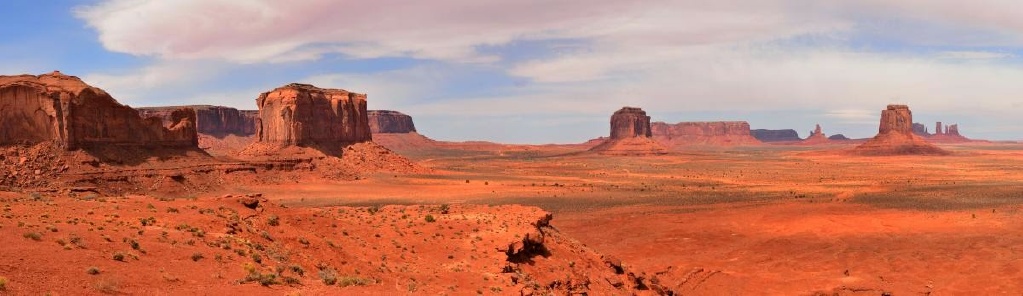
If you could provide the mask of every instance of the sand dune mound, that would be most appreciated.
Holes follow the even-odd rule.
[[[632,156],[668,154],[668,149],[658,142],[650,138],[642,137],[632,137],[634,138],[616,139],[618,140],[609,139],[589,150],[605,155]]]

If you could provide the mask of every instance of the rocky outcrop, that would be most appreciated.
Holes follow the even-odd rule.
[[[623,139],[637,137],[651,137],[651,129],[650,118],[641,108],[631,107],[624,107],[612,114],[611,121],[611,128],[610,139]]]
[[[943,155],[949,153],[931,144],[913,132],[913,128],[912,113],[907,105],[888,105],[886,109],[882,110],[878,134],[867,142],[857,147],[854,151],[859,154],[868,155],[908,155],[912,154],[921,155]]]
[[[295,146],[319,148],[331,151],[338,151],[343,146],[355,143],[371,141],[371,136],[368,117],[366,95],[355,93],[340,89],[325,89],[306,84],[292,83],[261,94],[258,98],[259,116],[256,122],[256,141],[263,144],[274,145],[280,147]]]
[[[652,138],[666,146],[676,148],[697,145],[722,146],[747,145],[755,145],[761,142],[750,135],[750,125],[744,121],[718,121],[716,122],[683,122],[672,124],[661,122],[655,122],[651,124]]]
[[[751,131],[751,135],[758,140],[762,142],[776,142],[799,141],[803,140],[798,135],[796,131],[792,129],[773,130],[765,129],[756,129]]]
[[[842,141],[847,140],[852,140],[842,134],[834,134],[836,135],[829,136],[828,139],[831,140],[838,140]]]
[[[913,123],[913,132],[918,135],[921,136],[929,136],[930,134],[926,126],[922,124],[918,123]]]
[[[186,108],[176,109],[168,113],[169,122],[165,125],[161,119],[155,118],[143,119],[136,110],[119,103],[103,90],[88,85],[77,77],[64,75],[56,71],[50,74],[38,75],[0,76],[0,144],[35,144],[52,140],[68,150],[98,146],[184,147],[193,148],[197,146],[196,116],[194,110]]]
[[[935,122],[935,133],[932,134],[924,128],[922,133],[918,128],[925,125],[918,123],[914,123],[914,133],[925,138],[927,141],[935,143],[954,143],[975,142],[975,141],[961,135],[958,130],[958,124],[951,124],[945,125],[941,122]]]
[[[136,108],[144,118],[153,117],[161,118],[165,126],[173,123],[171,112],[176,109],[183,108],[189,108],[194,109],[196,113],[197,127],[199,133],[219,137],[230,135],[242,136],[242,137],[254,135],[256,127],[256,120],[258,117],[258,111],[252,110],[240,110],[233,108],[221,106],[199,105],[186,106],[148,107]]]
[[[602,154],[611,155],[641,155],[662,154],[667,153],[667,148],[652,139],[651,134],[650,118],[643,109],[632,107],[623,107],[612,115],[610,122],[610,137],[600,144],[589,150]]]
[[[411,133],[416,132],[412,117],[397,111],[385,110],[369,110],[368,112],[370,131],[375,134],[382,133]]]
[[[928,141],[939,143],[955,143],[976,142],[960,134],[958,128],[958,124],[950,124],[945,126],[942,133],[937,133],[933,135],[929,135],[927,138]]]
[[[810,135],[804,140],[799,143],[804,144],[824,144],[829,142],[829,138],[826,137],[822,130],[821,126],[817,123],[814,130],[810,132]]]

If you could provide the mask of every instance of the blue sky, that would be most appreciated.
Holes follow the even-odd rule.
[[[730,1],[651,0],[647,1],[580,0],[474,1],[183,0],[177,1],[101,0],[27,1],[0,1],[0,11],[7,12],[0,23],[0,74],[44,73],[55,70],[80,77],[132,106],[213,104],[253,110],[257,94],[289,82],[301,82],[368,93],[370,109],[393,109],[412,115],[420,132],[441,140],[486,140],[514,143],[570,143],[607,135],[609,114],[624,105],[643,107],[657,122],[747,120],[755,128],[794,128],[803,136],[819,122],[827,133],[867,138],[876,132],[879,111],[890,103],[909,103],[917,121],[932,126],[934,121],[960,124],[960,131],[968,137],[1001,140],[1023,140],[1019,116],[1023,108],[1023,9],[1011,1],[974,1],[906,0],[820,1],[796,0]]]

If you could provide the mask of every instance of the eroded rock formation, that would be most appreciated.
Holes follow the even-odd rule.
[[[750,125],[744,121],[718,121],[716,122],[682,122],[674,124],[670,124],[662,122],[655,122],[651,124],[652,136],[655,140],[669,147],[679,147],[697,145],[726,146],[739,145],[753,145],[761,143],[750,135]]]
[[[918,123],[913,123],[913,132],[918,135],[921,136],[929,136],[930,134],[926,126],[922,124]]]
[[[928,141],[936,142],[941,143],[955,143],[974,142],[974,141],[960,134],[958,128],[958,124],[950,124],[945,126],[944,125],[944,130],[940,133],[934,134],[927,137]]]
[[[235,135],[238,136],[250,136],[255,134],[256,119],[258,118],[258,111],[252,110],[240,110],[233,108],[221,106],[199,105],[186,106],[149,107],[137,108],[139,112],[144,118],[153,117],[161,118],[166,126],[174,123],[171,116],[173,110],[181,108],[189,108],[194,109],[196,113],[197,127],[199,133],[215,136]]]
[[[913,128],[912,113],[907,105],[888,105],[886,109],[881,111],[881,117],[879,127],[879,133],[874,137],[856,148],[855,151],[860,154],[871,155],[903,155],[908,154],[931,155],[941,155],[949,153],[931,144],[913,132]]]
[[[366,95],[355,93],[340,89],[325,89],[306,84],[292,83],[261,94],[257,100],[259,111],[256,127],[257,142],[271,145],[313,147],[334,150],[349,144],[371,141],[371,135],[368,117]]]
[[[650,118],[641,108],[631,107],[624,107],[612,114],[611,121],[611,128],[610,139],[622,139],[636,137],[651,137],[651,129]]]
[[[807,139],[803,140],[800,144],[823,144],[829,142],[829,138],[826,137],[822,130],[821,126],[818,124],[816,124],[815,128],[810,134]]]
[[[0,144],[35,144],[52,140],[68,150],[98,146],[193,147],[197,147],[196,116],[194,110],[185,108],[168,112],[169,122],[165,127],[161,119],[143,119],[136,110],[119,103],[103,90],[88,85],[78,78],[56,72],[40,75],[0,76]]]
[[[751,135],[758,140],[762,142],[775,142],[798,141],[803,140],[798,135],[797,131],[790,129],[775,130],[763,129],[756,129],[751,131]]]
[[[961,135],[958,130],[958,124],[948,124],[946,125],[941,122],[935,122],[935,133],[931,134],[925,128],[922,133],[918,128],[924,125],[919,123],[914,123],[914,133],[925,138],[927,141],[937,143],[953,143],[974,142],[976,141]]]
[[[382,133],[411,133],[416,132],[412,117],[397,111],[385,110],[368,110],[369,123],[371,132],[375,134]]]
[[[662,154],[667,153],[667,149],[662,145],[651,138],[651,133],[650,118],[641,108],[631,107],[623,107],[612,115],[610,122],[610,137],[600,144],[590,149],[590,151],[611,155],[639,155]]]

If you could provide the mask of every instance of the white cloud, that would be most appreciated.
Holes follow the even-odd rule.
[[[415,68],[371,73],[339,73],[316,75],[300,79],[299,82],[311,84],[325,88],[339,88],[359,93],[364,93],[368,95],[370,109],[383,109],[400,110],[409,105],[438,95],[438,91],[441,86],[450,82],[450,72],[444,69],[437,67],[420,66]]]
[[[942,58],[951,59],[981,60],[1011,58],[1015,56],[1010,53],[1001,52],[979,51],[946,51],[938,54],[938,57]]]
[[[273,60],[292,61],[299,57],[312,60],[325,53],[338,52],[358,58],[397,56],[456,61],[476,60],[489,61],[495,58],[477,52],[476,47],[505,44],[515,39],[562,36],[567,28],[575,28],[616,13],[627,12],[635,3],[605,0],[597,1],[489,1],[461,0],[440,2],[391,0],[367,1],[298,0],[294,1],[259,0],[194,0],[164,1],[108,0],[95,5],[79,7],[75,14],[100,33],[100,40],[105,47],[114,51],[173,59],[218,58],[245,63]]]
[[[111,73],[92,73],[80,77],[91,85],[101,88],[123,103],[134,105],[146,104],[148,98],[152,98],[157,90],[188,87],[200,82],[208,80],[219,75],[224,70],[213,63],[203,61],[175,62],[165,61],[137,68],[128,69]]]
[[[660,112],[718,112],[786,110],[820,110],[823,118],[849,124],[866,124],[887,103],[907,103],[916,109],[953,114],[1018,111],[1023,107],[1012,105],[1023,91],[1023,71],[1015,54],[986,47],[1023,47],[1023,12],[1015,0],[983,0],[971,2],[936,0],[877,0],[849,1],[775,0],[752,1],[652,0],[648,1],[570,0],[331,1],[327,0],[185,0],[171,1],[109,0],[77,9],[77,15],[98,32],[103,46],[112,51],[157,58],[157,63],[130,73],[88,76],[99,86],[134,95],[165,83],[185,85],[218,73],[203,70],[201,60],[240,63],[287,63],[322,60],[324,55],[339,53],[348,59],[399,57],[442,61],[443,67],[412,66],[406,69],[376,73],[340,72],[313,76],[300,80],[325,87],[337,87],[370,94],[371,108],[394,109],[434,116],[513,116],[517,114],[605,116],[622,105],[637,105]],[[449,85],[463,83],[451,73],[481,64],[507,66],[504,73],[527,81],[522,86],[436,99]],[[523,41],[567,40],[579,45],[506,61],[500,47]],[[880,42],[897,41],[908,50],[887,52],[853,47],[848,40],[861,37]],[[933,54],[931,45],[948,51]]]

